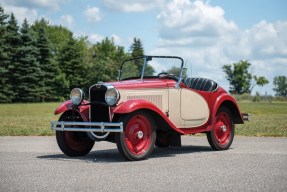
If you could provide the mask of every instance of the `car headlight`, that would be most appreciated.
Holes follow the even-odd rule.
[[[105,95],[105,99],[106,103],[110,106],[114,106],[118,101],[120,97],[120,95],[118,91],[114,88],[111,88],[107,90]]]
[[[77,88],[75,88],[71,91],[70,96],[70,98],[72,102],[72,104],[77,105],[78,105],[83,101],[84,97],[84,93],[81,89]]]

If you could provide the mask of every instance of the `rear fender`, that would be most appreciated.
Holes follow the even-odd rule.
[[[139,99],[134,99],[136,100],[129,100],[118,105],[113,111],[114,114],[125,114],[133,112],[137,110],[141,110],[142,109],[146,110],[150,110],[157,114],[167,122],[171,128],[178,132],[182,134],[184,134],[184,132],[177,128],[163,112],[156,106],[152,103],[148,101]]]
[[[211,119],[212,119],[211,124],[212,125],[208,127],[207,131],[211,131],[215,124],[216,112],[217,114],[218,109],[222,106],[224,106],[228,108],[232,114],[234,123],[237,124],[242,124],[244,123],[239,109],[238,105],[236,101],[233,97],[226,93],[221,95],[217,98],[212,110]]]
[[[63,113],[67,111],[73,110],[77,112],[78,112],[78,114],[82,117],[83,121],[89,121],[89,105],[82,106],[76,107],[72,104],[71,100],[69,100],[65,102],[60,104],[55,110],[54,113],[54,115],[57,115]],[[85,100],[81,103],[83,104],[87,104],[89,102]]]

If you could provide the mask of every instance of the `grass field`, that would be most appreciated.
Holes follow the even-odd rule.
[[[26,136],[31,135],[35,136],[46,135],[44,136],[50,135],[54,135],[53,131],[49,127],[50,125],[49,120],[55,120],[55,116],[53,115],[54,111],[58,104],[59,103],[38,103],[34,104],[0,104],[0,123],[1,121],[0,130],[0,136],[8,135],[11,136],[22,135]]]
[[[11,136],[22,135],[26,136],[30,135],[37,136],[43,136],[54,135],[54,132],[48,127],[50,126],[49,121],[51,120],[55,120],[59,117],[53,115],[54,109],[57,107],[58,103],[38,103],[36,104],[0,104],[0,136]],[[260,136],[287,137],[287,102],[279,103],[261,103],[243,102],[239,102],[240,108],[242,112],[247,112],[252,114],[250,122],[247,122],[243,125],[236,125],[236,135],[253,136]]]
[[[243,102],[239,102],[239,105],[242,112],[246,112],[251,113],[251,121],[247,122],[243,125],[237,125],[236,132],[237,135],[252,136],[267,136],[280,137],[282,136],[287,137],[287,102],[269,103],[261,103]]]

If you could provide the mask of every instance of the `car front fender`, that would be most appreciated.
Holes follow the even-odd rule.
[[[76,108],[72,106],[74,105],[72,104],[71,100],[67,100],[67,101],[62,103],[55,109],[54,114],[55,115],[57,115],[63,113],[67,111],[74,110],[78,112],[81,116],[84,121],[88,121],[89,119],[89,105],[80,106]],[[89,102],[85,100],[81,103],[83,104],[87,104]]]
[[[223,94],[222,94],[218,97],[217,98],[213,106],[212,111],[211,117],[212,121],[211,120],[211,125],[207,131],[209,131],[214,127],[216,115],[218,110],[221,106],[224,106],[228,108],[232,114],[233,116],[233,120],[235,124],[243,124],[244,122],[242,118],[242,116],[240,112],[239,107],[235,99],[230,95],[226,93],[225,93]]]
[[[143,109],[144,110],[148,110],[152,111],[158,115],[162,118],[169,124],[171,128],[178,132],[182,134],[184,134],[184,132],[182,131],[173,124],[170,120],[157,106],[150,102],[145,100],[137,99],[133,99],[135,100],[129,100],[118,105],[113,111],[114,114],[125,114],[133,112],[139,110]]]

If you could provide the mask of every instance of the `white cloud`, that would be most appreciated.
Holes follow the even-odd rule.
[[[61,25],[68,26],[66,27],[71,28],[73,26],[74,22],[74,20],[72,16],[70,15],[63,15],[63,17],[62,15],[60,19]]]
[[[85,10],[84,14],[87,18],[89,22],[94,23],[95,23],[101,20],[102,18],[100,11],[101,10],[97,7],[89,7]]]
[[[2,5],[2,1],[3,2],[8,5],[11,5],[17,7],[25,7],[31,9],[40,8],[44,8],[54,10],[58,10],[63,3],[67,2],[67,0],[23,0],[2,0],[0,1]]]
[[[100,42],[106,38],[105,36],[98,34],[95,33],[93,34],[88,35],[89,42],[90,40],[93,44],[94,43]],[[113,40],[115,44],[115,45],[119,45],[122,44],[123,40],[118,35],[114,34],[109,37],[109,38]]]
[[[234,32],[238,29],[234,22],[228,21],[224,18],[224,10],[219,7],[213,7],[208,4],[201,1],[179,0],[174,0],[167,4],[165,8],[161,12],[158,16],[158,19],[160,23],[160,32],[159,30],[160,38],[168,43],[168,45],[172,45],[172,43],[178,44],[180,41],[180,45],[207,45],[214,44],[214,40],[210,38],[219,38]]]
[[[113,34],[111,37],[116,45],[118,45],[122,43],[122,39],[118,36],[119,35]]]
[[[13,12],[17,20],[20,25],[22,24],[25,18],[27,19],[30,24],[34,22],[38,17],[38,13],[35,9],[31,9],[23,7],[7,6],[8,5],[4,6],[5,12],[5,13],[9,14]]]
[[[90,41],[93,43],[100,42],[105,38],[104,36],[97,34],[92,34],[88,36]]]
[[[173,0],[163,7],[157,18],[159,23],[159,40],[157,48],[148,54],[169,55],[177,55],[182,57],[192,64],[193,72],[193,76],[201,76],[213,79],[223,86],[227,91],[229,86],[222,69],[223,64],[231,64],[240,60],[248,60],[252,65],[251,69],[254,75],[266,77],[271,82],[260,91],[268,90],[268,94],[273,93],[272,88],[273,78],[278,75],[287,75],[287,21],[280,21],[272,23],[261,21],[250,28],[245,30],[239,29],[235,23],[226,19],[223,8],[216,6],[211,6],[207,1]]]
[[[163,0],[155,0],[151,2],[150,0],[136,0],[138,1],[130,0],[103,0],[104,5],[108,8],[114,10],[122,12],[142,12],[154,9],[155,8],[157,8],[163,5],[165,1]]]

